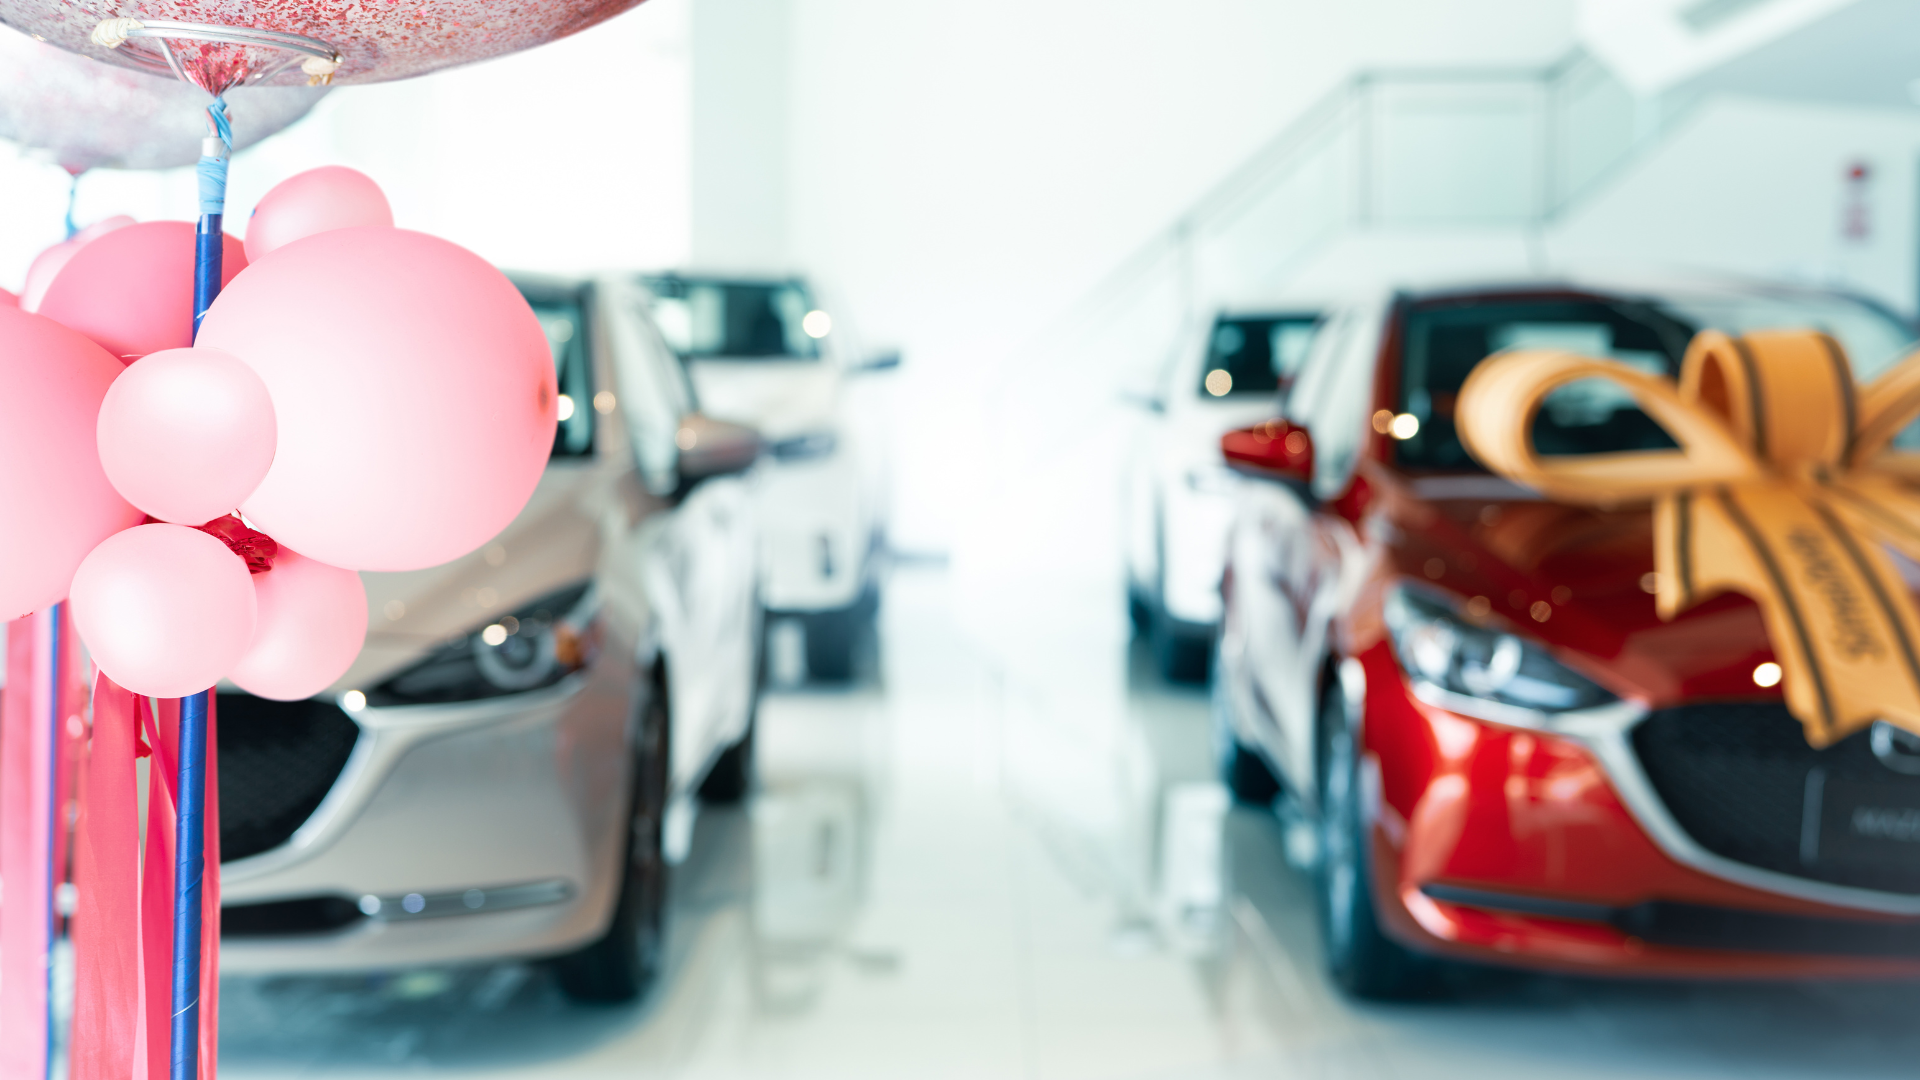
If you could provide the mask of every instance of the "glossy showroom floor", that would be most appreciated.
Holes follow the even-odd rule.
[[[1500,976],[1471,979],[1450,1002],[1387,1007],[1347,1005],[1323,985],[1306,885],[1281,859],[1282,834],[1270,816],[1227,807],[1209,777],[1206,695],[1156,683],[1127,645],[1114,590],[1064,587],[1001,619],[940,567],[897,571],[885,613],[879,676],[847,693],[794,689],[771,694],[761,714],[764,792],[746,810],[702,813],[675,883],[669,972],[641,1006],[596,1012],[566,1006],[538,970],[520,964],[362,979],[227,980],[222,1070],[229,1077],[379,1076],[984,1078],[1457,1077],[1491,1080],[1572,1077],[1912,1077],[1920,1067],[1920,986],[1615,984]]]

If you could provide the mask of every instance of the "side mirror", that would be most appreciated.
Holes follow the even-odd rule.
[[[1308,431],[1283,419],[1274,419],[1246,428],[1228,432],[1221,439],[1222,454],[1230,468],[1245,475],[1301,486],[1309,485],[1313,472],[1313,446]]]
[[[902,356],[898,350],[890,350],[871,355],[866,360],[852,365],[847,369],[849,374],[860,374],[894,370],[901,366]]]
[[[678,468],[681,490],[685,490],[702,480],[744,472],[754,464],[763,449],[758,432],[746,426],[713,419],[694,412],[682,418],[674,439],[679,449]]]

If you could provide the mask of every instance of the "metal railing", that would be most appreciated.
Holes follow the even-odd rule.
[[[1671,102],[1638,99],[1593,59],[1578,52],[1544,69],[1368,72],[1350,78],[1306,111],[1089,291],[1046,335],[1048,352],[1065,349],[1136,365],[1155,362],[1196,322],[1224,300],[1277,291],[1326,242],[1349,231],[1466,228],[1544,229],[1600,187],[1669,128],[1678,111]]]

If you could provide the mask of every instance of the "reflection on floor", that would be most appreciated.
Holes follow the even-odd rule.
[[[884,616],[883,677],[845,693],[795,689],[770,696],[761,712],[762,791],[745,810],[703,811],[674,885],[669,971],[644,1003],[606,1011],[568,1006],[535,965],[511,964],[355,978],[228,979],[224,986],[223,1069],[230,1078],[484,1073],[547,1077],[1475,1077],[1912,1077],[1920,1057],[1920,992],[1910,986],[1599,983],[1493,974],[1463,978],[1451,1001],[1359,1008],[1332,995],[1321,978],[1309,889],[1281,860],[1281,828],[1268,814],[1229,807],[1211,776],[1206,694],[1158,683],[1125,647],[1114,597],[1081,595],[991,636],[960,632],[946,574],[925,568],[896,576]]]

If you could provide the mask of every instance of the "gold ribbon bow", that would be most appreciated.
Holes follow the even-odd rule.
[[[1890,439],[1920,413],[1920,353],[1911,355],[1864,387],[1856,386],[1844,352],[1830,336],[1810,331],[1758,331],[1738,338],[1710,330],[1696,335],[1683,361],[1678,383],[1606,361],[1555,351],[1518,351],[1489,357],[1470,374],[1459,394],[1456,421],[1463,444],[1486,467],[1561,501],[1609,506],[1653,500],[1658,612],[1665,620],[1722,591],[1744,592],[1758,603],[1780,664],[1787,706],[1804,725],[1809,743],[1821,748],[1880,719],[1920,734],[1920,618],[1910,586],[1886,548],[1920,561],[1920,457],[1889,449]],[[1557,387],[1596,377],[1618,384],[1673,437],[1679,449],[1544,457],[1532,446],[1531,429],[1542,400]]]

